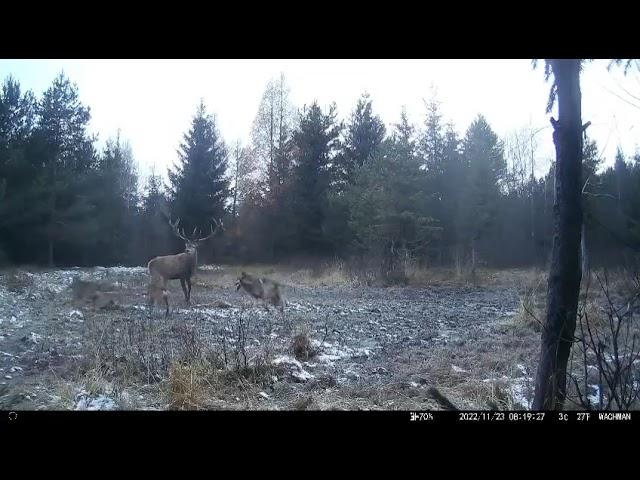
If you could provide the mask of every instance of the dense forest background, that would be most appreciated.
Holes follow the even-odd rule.
[[[553,162],[545,176],[536,176],[537,140],[551,130],[524,128],[501,139],[480,113],[459,138],[456,126],[443,117],[437,97],[426,102],[424,121],[412,126],[403,110],[394,125],[386,125],[375,112],[375,101],[365,94],[357,100],[346,121],[340,123],[335,105],[323,110],[316,102],[298,109],[292,104],[284,75],[268,83],[256,115],[248,145],[227,145],[203,102],[198,105],[177,152],[174,166],[164,176],[157,172],[140,179],[131,147],[119,134],[98,151],[96,137],[89,134],[90,109],[79,101],[77,87],[61,73],[39,99],[31,91],[23,92],[17,79],[6,77],[0,90],[0,263],[59,266],[118,265],[144,265],[152,256],[180,252],[184,244],[172,235],[167,219],[180,218],[183,230],[207,232],[214,218],[222,218],[227,232],[201,247],[200,262],[268,262],[301,259],[340,258],[355,262],[374,262],[385,276],[400,274],[408,262],[473,269],[478,265],[497,267],[546,265],[551,251],[554,192]],[[586,130],[584,143],[583,202],[585,215],[583,253],[592,266],[620,264],[640,248],[640,153],[628,156],[618,148],[613,167],[601,168],[604,158]]]

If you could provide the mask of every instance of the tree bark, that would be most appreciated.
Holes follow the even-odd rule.
[[[550,60],[557,88],[558,120],[550,119],[554,129],[553,137],[556,153],[554,220],[554,233],[551,263],[548,284],[546,320],[541,337],[541,349],[536,381],[536,386],[532,409],[537,410],[562,410],[566,394],[566,370],[576,326],[576,318],[581,276],[580,254],[582,215],[581,195],[582,145],[581,101],[579,77],[580,73],[580,60]]]
[[[586,234],[586,227],[583,221],[581,229],[581,258],[582,278],[588,277],[590,270],[589,257],[587,241]]]

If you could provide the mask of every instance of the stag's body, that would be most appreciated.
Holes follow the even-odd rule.
[[[180,254],[154,257],[148,264],[148,269],[152,279],[152,284],[155,280],[156,285],[160,285],[165,291],[169,280],[175,280],[179,279],[184,293],[186,302],[190,303],[191,280],[197,268],[197,250],[188,250]]]
[[[221,222],[219,223],[214,220],[216,227],[215,231],[211,227],[211,233],[206,237],[197,239],[193,238],[187,238],[183,232],[178,231],[177,227],[179,219],[174,223],[169,222],[175,234],[180,238],[185,241],[185,252],[173,255],[160,256],[152,259],[148,264],[148,268],[151,279],[149,286],[149,290],[150,302],[161,297],[166,306],[166,316],[169,311],[168,300],[167,281],[179,279],[182,287],[187,305],[190,303],[191,285],[191,279],[195,273],[197,268],[197,249],[200,243],[211,237],[217,232],[218,228],[224,228]],[[197,232],[194,228],[193,235]]]
[[[253,297],[269,303],[279,308],[282,313],[284,313],[285,301],[282,295],[281,289],[281,285],[274,281],[267,278],[261,278],[242,272],[241,276],[236,283],[237,290],[242,288]]]

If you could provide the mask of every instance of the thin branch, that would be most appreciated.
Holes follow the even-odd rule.
[[[640,97],[634,96],[636,95],[629,93],[614,77],[614,80],[620,89],[622,89],[624,92],[635,100],[636,100],[640,101]]]
[[[632,106],[635,108],[640,109],[640,105],[638,105],[620,96],[614,92],[608,89],[607,87],[603,86],[601,87],[603,88],[611,94],[615,96],[619,99]]]
[[[609,194],[604,193],[606,194],[595,193],[583,191],[582,193],[585,195],[593,197],[597,197],[610,198],[615,200],[619,200],[618,199],[616,196]]]

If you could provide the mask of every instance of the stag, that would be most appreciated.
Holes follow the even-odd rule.
[[[150,298],[158,297],[157,292],[162,292],[161,297],[166,306],[166,316],[169,312],[167,289],[167,281],[172,280],[179,279],[184,293],[186,305],[190,305],[191,279],[197,268],[197,250],[201,243],[212,237],[220,230],[224,231],[224,227],[221,220],[213,220],[216,228],[214,229],[212,224],[210,234],[201,238],[196,238],[196,227],[190,237],[186,236],[183,230],[178,230],[179,218],[173,224],[169,218],[169,223],[175,235],[185,242],[185,251],[179,254],[155,257],[148,264],[148,269],[151,277],[150,288]]]

